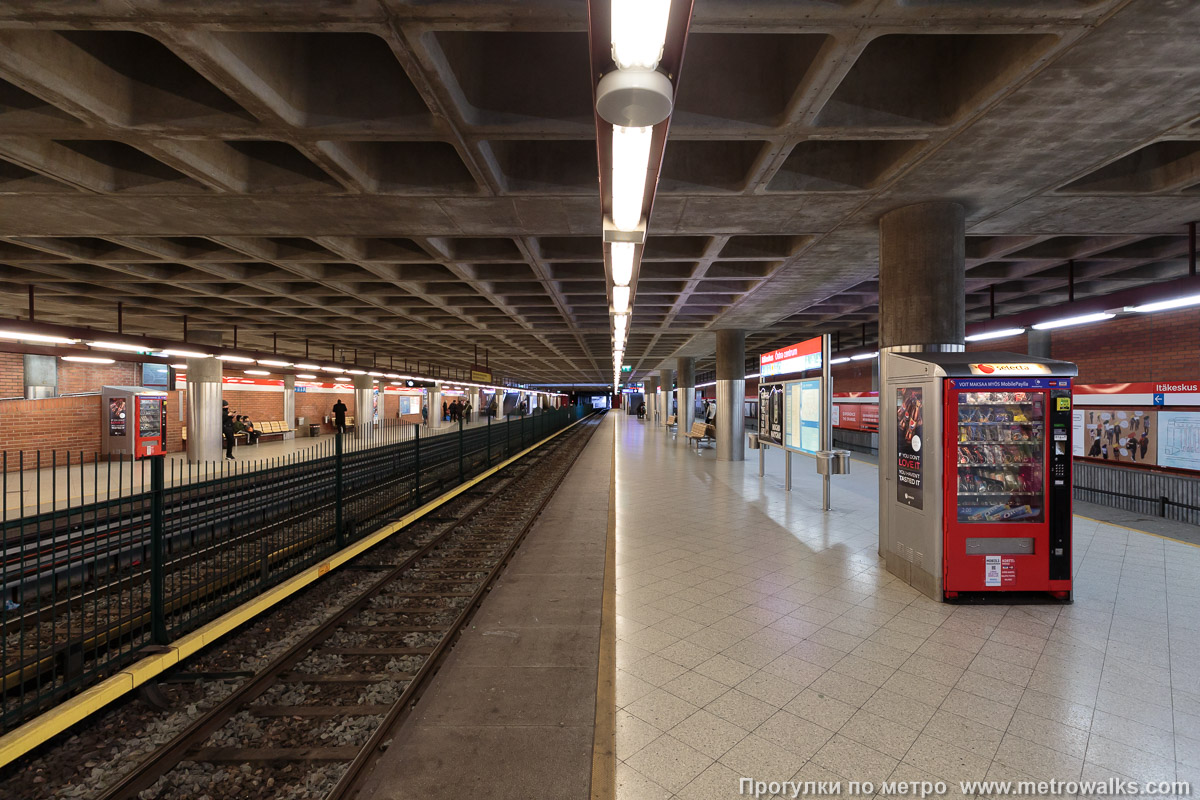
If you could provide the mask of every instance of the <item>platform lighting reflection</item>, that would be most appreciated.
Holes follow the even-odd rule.
[[[965,337],[965,341],[970,342],[1012,337],[1026,332],[1024,327],[1016,327],[974,334]]]
[[[75,362],[98,364],[111,364],[116,363],[114,359],[108,358],[81,356],[62,356],[60,360]]]
[[[131,352],[150,352],[155,348],[145,345],[121,343],[117,342],[95,341],[89,341],[85,343],[90,347],[98,349]]]
[[[628,286],[632,280],[633,261],[635,250],[635,244],[627,242],[616,242],[611,245],[610,254],[613,280],[614,286]]]
[[[850,357],[850,361],[854,361],[872,359],[878,355],[878,352],[872,352],[870,353],[864,353],[855,355]]]
[[[1106,312],[1098,312],[1096,313],[1088,314],[1048,321],[1035,324],[1032,327],[1036,330],[1045,330],[1102,321],[1113,318],[1116,315]]]
[[[182,370],[186,371],[187,367],[187,363],[176,363],[168,365],[177,370]]]
[[[850,357],[840,357],[838,358],[834,358],[830,360],[830,364],[833,365],[844,363],[848,363],[851,359]]]
[[[1200,295],[1192,295],[1136,306],[1128,306],[1124,308],[1125,311],[1141,313],[1149,313],[1186,307],[1196,305],[1200,305]]]
[[[34,342],[54,344],[77,344],[79,340],[70,338],[8,330],[0,330],[0,338],[11,339]]]
[[[613,223],[621,231],[632,231],[638,229],[641,219],[650,148],[653,131],[653,127],[627,127],[614,125],[612,147],[612,175]]]
[[[613,0],[611,8],[611,38],[613,59],[619,69],[639,69],[654,70],[662,55],[671,4],[670,0]]]

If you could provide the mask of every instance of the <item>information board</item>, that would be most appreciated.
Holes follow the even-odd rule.
[[[814,454],[820,449],[820,378],[785,383],[785,443],[788,448]]]
[[[1200,412],[1174,412],[1162,411],[1158,413],[1159,437],[1160,441],[1158,462],[1160,466],[1192,470],[1200,470]]]
[[[821,367],[821,352],[822,340],[820,336],[760,355],[760,379],[776,376],[796,373]]]

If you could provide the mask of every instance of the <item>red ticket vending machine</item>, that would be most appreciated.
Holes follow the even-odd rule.
[[[1072,563],[1071,538],[1072,377],[1077,373],[1073,364],[1008,353],[930,353],[887,353],[881,365],[880,420],[880,549],[890,571],[935,599],[948,600],[1006,592],[1034,592],[1069,601]]]
[[[166,393],[139,387],[105,386],[102,390],[104,421],[102,438],[102,454],[132,454],[139,458],[166,453],[167,424]]]

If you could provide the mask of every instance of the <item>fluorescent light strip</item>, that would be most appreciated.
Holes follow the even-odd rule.
[[[256,359],[241,356],[231,355],[220,355],[217,359],[224,361],[236,363],[254,363]]]
[[[1038,323],[1031,326],[1036,330],[1045,330],[1077,325],[1085,324],[1102,321],[1113,318],[1116,315],[1106,312],[1100,312],[1089,314],[1065,318]]]
[[[257,364],[264,366],[268,366],[288,368],[294,366],[291,362],[272,360],[258,360]]]
[[[69,338],[16,331],[6,330],[0,330],[0,338],[12,339],[26,341],[55,344],[76,344],[79,340]]]
[[[612,155],[612,215],[614,224],[620,231],[633,231],[640,227],[650,148],[653,131],[653,127],[635,127],[613,126]]]
[[[875,358],[878,354],[878,352],[872,352],[870,353],[864,353],[852,356],[850,358],[851,361],[866,360]]]
[[[618,314],[625,314],[629,312],[630,292],[630,287],[626,286],[614,286],[612,291],[614,311]]]
[[[248,370],[244,370],[244,374],[250,375],[261,376],[268,376],[271,374],[269,371],[261,370],[250,369]]]
[[[314,380],[318,377],[314,374],[298,374],[294,377],[301,379],[308,380]]]
[[[81,356],[62,356],[60,360],[76,362],[99,364],[111,364],[115,363],[114,359],[108,358]]]
[[[850,357],[840,357],[838,358],[833,358],[830,360],[830,364],[833,365],[844,363],[848,363],[851,359]]]
[[[611,245],[610,254],[613,282],[615,286],[627,286],[631,283],[635,248],[635,244],[627,242],[616,242]]]
[[[613,59],[619,69],[638,69],[653,70],[660,60],[664,46],[671,2],[667,0],[611,0],[611,39]]]
[[[1018,327],[973,334],[965,337],[965,341],[972,342],[1003,338],[1007,338],[1025,333],[1025,327]]]
[[[1200,305],[1200,295],[1191,295],[1137,306],[1125,307],[1124,310],[1129,312],[1144,313],[1150,313],[1160,311],[1187,307],[1196,305]]]

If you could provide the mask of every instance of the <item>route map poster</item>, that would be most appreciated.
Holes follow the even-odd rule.
[[[923,509],[923,471],[922,467],[923,429],[923,391],[921,387],[902,387],[896,389],[896,416],[897,458],[896,469],[897,501],[919,510]]]

